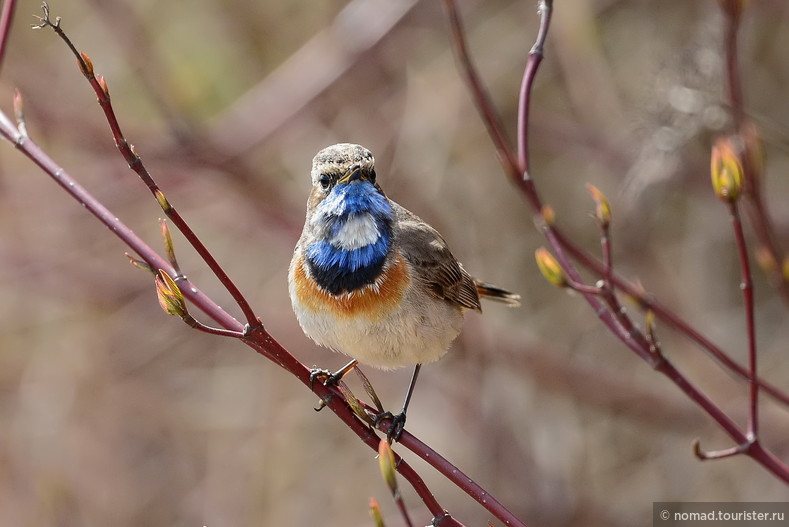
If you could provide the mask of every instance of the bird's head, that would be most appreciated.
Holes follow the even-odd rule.
[[[311,173],[312,189],[308,203],[307,222],[317,238],[329,239],[336,236],[341,228],[350,222],[358,224],[361,231],[371,231],[376,225],[380,227],[382,222],[391,222],[393,213],[391,205],[376,181],[375,162],[372,153],[364,147],[354,144],[343,143],[330,146],[320,151],[313,160]],[[374,238],[372,231],[367,233],[370,239]],[[363,240],[358,240],[354,245],[359,246]]]

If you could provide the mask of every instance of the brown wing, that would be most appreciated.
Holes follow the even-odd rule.
[[[450,251],[446,243],[439,233],[408,210],[392,202],[397,218],[395,236],[404,256],[418,271],[419,278],[427,288],[439,298],[468,309],[481,310],[479,295],[475,281],[463,268]]]

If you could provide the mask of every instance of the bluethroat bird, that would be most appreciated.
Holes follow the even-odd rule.
[[[388,438],[397,440],[403,428],[407,409],[421,365],[440,359],[460,332],[465,310],[481,311],[480,296],[518,306],[520,296],[472,278],[450,251],[441,235],[421,219],[386,196],[377,182],[373,154],[359,144],[336,144],[320,151],[313,160],[311,173],[312,189],[308,200],[304,227],[289,268],[289,291],[294,311],[305,334],[319,344],[354,358],[334,375],[316,369],[335,383],[359,362],[382,369],[415,366],[401,414],[395,416],[387,412],[378,417],[392,417]]]

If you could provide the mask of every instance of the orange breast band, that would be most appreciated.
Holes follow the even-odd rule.
[[[329,312],[337,316],[355,317],[364,316],[374,320],[379,319],[387,313],[399,305],[403,297],[404,292],[410,281],[409,275],[404,259],[398,253],[393,264],[388,267],[377,280],[378,287],[371,285],[359,290],[339,295],[333,295],[322,289],[313,280],[308,277],[304,267],[304,261],[300,257],[297,262],[294,273],[295,294],[304,309],[313,312]]]

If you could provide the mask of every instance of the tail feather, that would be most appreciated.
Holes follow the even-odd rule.
[[[511,307],[516,307],[520,306],[520,295],[508,291],[499,287],[476,280],[475,283],[479,296],[495,301],[504,303]]]

